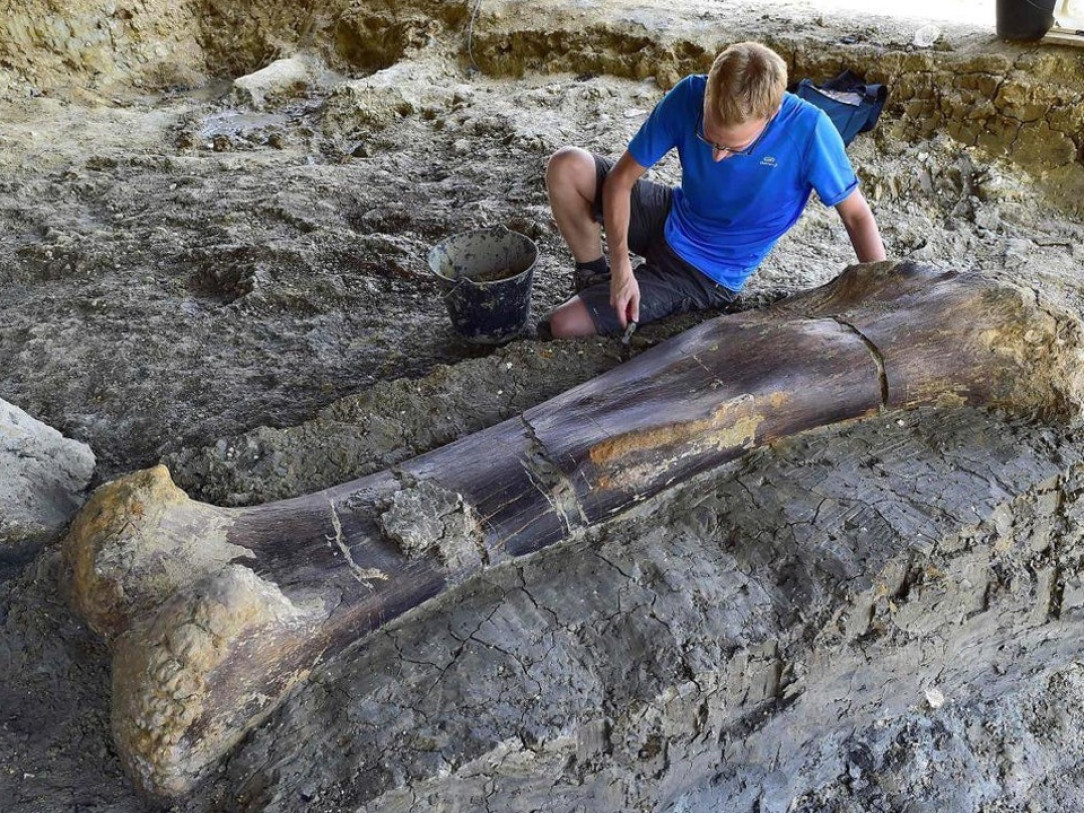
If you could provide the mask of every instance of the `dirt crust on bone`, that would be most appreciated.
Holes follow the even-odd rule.
[[[1014,377],[1002,401],[989,404],[1022,412],[1036,412],[1046,417],[1071,420],[1084,416],[1084,324],[1077,313],[1043,298],[1038,290],[972,273],[970,282],[976,292],[976,307],[981,311],[1000,311],[1004,316],[979,333],[976,340],[992,355],[1009,361],[1029,374]],[[921,296],[923,287],[930,285],[929,268],[912,262],[884,261],[850,266],[836,278],[821,287],[777,302],[768,312],[776,318],[811,318],[829,316],[846,324],[851,315],[873,308],[864,318],[875,316],[877,308],[885,309],[911,293]],[[959,406],[949,397],[942,400],[945,406]],[[971,315],[962,312],[958,319],[967,320]],[[950,323],[945,330],[956,329]]]
[[[215,684],[245,641],[257,639],[266,643],[260,654],[273,661],[276,653],[297,641],[321,614],[318,607],[297,606],[275,586],[244,566],[234,564],[173,598],[147,625],[138,623],[114,643],[113,688],[113,729],[122,759],[140,786],[174,794],[188,789],[206,766],[235,744],[248,729],[237,724],[232,714],[207,714],[216,703]],[[246,719],[257,722],[273,706],[272,699],[260,693],[260,680],[241,688],[233,707],[255,710]],[[289,685],[305,679],[309,672],[305,669],[286,678]]]
[[[1030,406],[1040,411],[1072,418],[1084,415],[1084,328],[1078,316],[1057,307],[1043,303],[1036,290],[1004,285],[1005,296],[1016,296],[1015,305],[1029,316],[1010,323],[1006,330],[985,332],[981,338],[992,353],[1011,358],[1031,374],[1016,379],[1014,395],[1022,406]]]
[[[194,501],[174,485],[167,469],[160,465],[105,484],[96,491],[76,519],[64,542],[64,554],[73,574],[69,589],[72,603],[95,631],[110,639],[122,633],[137,616],[147,612],[182,589],[233,560],[253,557],[251,550],[226,542],[231,511]]]
[[[395,542],[407,556],[412,558],[434,552],[450,570],[475,569],[484,562],[482,536],[476,513],[460,494],[444,488],[430,481],[420,481],[401,490],[395,494],[389,507],[381,514],[379,521],[384,533]]]

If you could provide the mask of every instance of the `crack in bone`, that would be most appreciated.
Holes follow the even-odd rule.
[[[564,524],[566,532],[570,533],[577,527],[588,525],[589,521],[578,498],[575,487],[557,464],[552,461],[548,450],[529,421],[521,415],[521,421],[531,443],[529,456],[521,460],[521,464],[531,483],[547,501]],[[573,518],[573,514],[578,515],[578,522]]]
[[[834,320],[842,327],[857,337],[867,349],[876,367],[880,387],[881,399],[881,410],[885,409],[889,402],[889,383],[883,354],[875,343],[853,324],[837,317]]]
[[[332,525],[335,532],[334,536],[324,535],[330,545],[334,545],[342,554],[352,574],[357,580],[368,588],[372,589],[371,580],[387,581],[389,577],[384,571],[376,568],[364,568],[357,564],[353,557],[349,546],[345,543],[341,521],[334,501],[329,499]]]

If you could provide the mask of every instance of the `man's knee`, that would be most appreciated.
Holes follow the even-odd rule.
[[[593,187],[595,180],[595,165],[593,155],[582,148],[571,146],[564,146],[551,155],[547,163],[546,176],[547,186],[552,190],[556,187],[570,185],[582,191],[583,185],[588,184]]]

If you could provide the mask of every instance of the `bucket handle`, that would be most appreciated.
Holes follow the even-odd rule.
[[[456,291],[468,278],[464,276],[460,275],[455,283],[448,290],[444,292],[443,297],[446,299],[453,295]]]

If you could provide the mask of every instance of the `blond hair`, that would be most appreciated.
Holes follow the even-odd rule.
[[[705,112],[710,111],[718,126],[734,126],[751,120],[768,118],[778,110],[787,82],[787,67],[782,58],[770,48],[755,42],[740,42],[729,46],[717,56],[708,75],[705,97]]]

